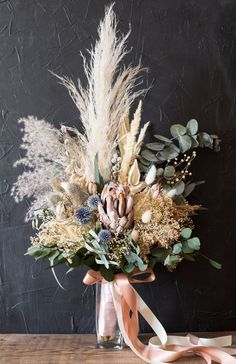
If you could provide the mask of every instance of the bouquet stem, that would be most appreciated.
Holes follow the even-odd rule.
[[[123,338],[119,329],[116,312],[114,305],[112,293],[112,282],[97,282],[96,285],[96,322],[97,344],[97,348],[106,348],[123,349]]]

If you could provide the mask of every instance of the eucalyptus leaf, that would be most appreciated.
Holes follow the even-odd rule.
[[[168,179],[168,178],[172,178],[174,176],[175,172],[175,168],[173,166],[169,165],[165,167],[164,172],[164,177]]]
[[[179,136],[178,140],[180,149],[182,153],[184,153],[190,149],[192,145],[192,140],[190,136],[186,135],[181,135],[183,136]]]
[[[212,148],[213,146],[213,140],[211,136],[207,133],[206,132],[202,132],[198,134],[198,140],[199,144],[201,147],[205,147]]]
[[[156,174],[158,176],[162,176],[164,171],[164,169],[162,168],[158,168]]]
[[[152,249],[151,254],[155,257],[157,262],[163,262],[166,258],[170,252],[170,250],[168,249],[156,247],[157,248]]]
[[[195,252],[194,251],[194,249],[190,248],[187,242],[188,241],[184,241],[182,244],[182,249],[183,253],[187,254]]]
[[[151,162],[156,162],[157,160],[157,158],[155,154],[146,149],[142,151],[141,156],[147,160]]]
[[[173,187],[175,190],[176,188],[176,195],[181,195],[184,191],[185,187],[185,183],[182,181],[180,181],[176,183]]]
[[[165,260],[164,263],[165,266],[171,266],[178,261],[179,258],[177,256],[173,255],[168,255]]]
[[[165,137],[161,135],[156,135],[158,134],[154,135],[155,138],[166,143],[172,143],[171,139]]]
[[[182,229],[180,234],[184,239],[188,239],[190,238],[192,233],[192,229],[190,228],[185,228],[183,229]]]
[[[139,162],[146,166],[149,166],[150,164],[150,162],[140,156],[139,157]]]
[[[182,243],[177,243],[173,246],[172,253],[175,254],[179,254],[182,250]]]
[[[200,248],[200,239],[198,237],[194,237],[187,240],[187,241],[189,248],[196,250],[199,250]]]
[[[195,135],[198,131],[198,124],[197,120],[193,119],[192,119],[190,120],[189,120],[186,127],[187,131],[187,133],[191,135]]]
[[[177,157],[179,153],[171,148],[167,147],[165,149],[158,153],[158,158],[160,155],[163,161],[170,159],[173,159]]]
[[[158,151],[160,151],[164,149],[165,145],[165,144],[157,142],[153,143],[150,143],[146,144],[146,147],[151,150]]]
[[[124,267],[124,271],[127,273],[131,273],[134,269],[135,268],[134,264],[130,263],[128,264]]]
[[[195,136],[191,136],[191,139],[192,143],[191,148],[197,148],[199,145],[199,143],[196,136],[196,139]]]
[[[182,126],[184,125],[178,124],[173,124],[170,128],[171,135],[175,138],[181,136],[185,135],[186,133],[186,127]]]

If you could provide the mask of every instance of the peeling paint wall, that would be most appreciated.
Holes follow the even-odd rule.
[[[236,57],[236,2],[232,0],[174,0],[117,0],[115,6],[121,31],[127,31],[130,22],[133,28],[128,44],[133,47],[126,62],[141,60],[143,65],[149,67],[149,74],[144,80],[153,86],[145,98],[143,120],[153,122],[148,135],[167,132],[171,123],[184,123],[194,117],[199,121],[200,129],[219,134],[222,140],[222,151],[218,155],[209,151],[199,152],[199,157],[193,165],[193,177],[197,180],[206,179],[207,183],[196,190],[192,196],[192,202],[201,203],[210,210],[195,218],[197,232],[201,239],[204,253],[222,262],[223,270],[217,271],[210,267],[206,261],[199,259],[198,263],[183,263],[173,274],[158,268],[157,282],[138,287],[139,292],[169,331],[185,331],[236,330],[236,298],[234,286],[236,242],[235,225],[236,212],[235,203],[236,124],[235,119]],[[58,125],[62,122],[72,125],[79,123],[77,111],[66,91],[55,80],[48,70],[71,76],[74,80],[82,75],[82,62],[80,51],[84,53],[96,39],[96,27],[104,12],[104,5],[111,2],[103,0],[0,0],[0,332],[40,333],[86,333],[94,331],[94,288],[86,288],[82,283],[84,271],[77,270],[66,276],[64,267],[57,268],[57,272],[66,290],[59,289],[45,262],[35,263],[32,258],[24,256],[32,232],[29,224],[24,224],[24,215],[29,201],[16,205],[10,195],[10,188],[22,169],[11,167],[21,153],[19,146],[22,136],[17,119],[22,116],[35,115]],[[146,324],[142,322],[142,331],[148,331]]]

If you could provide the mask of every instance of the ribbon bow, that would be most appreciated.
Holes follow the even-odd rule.
[[[155,280],[155,274],[150,268],[143,272],[137,271],[128,276],[122,273],[116,275],[112,283],[112,292],[114,304],[117,315],[119,327],[126,343],[132,350],[137,355],[146,362],[153,364],[165,364],[176,360],[190,353],[193,353],[200,356],[205,360],[207,364],[211,364],[213,359],[216,363],[224,364],[236,364],[236,359],[221,349],[222,346],[232,346],[232,336],[225,336],[212,339],[205,339],[190,335],[184,337],[178,336],[168,336],[164,328],[130,283],[140,283],[151,282]],[[157,335],[151,338],[148,345],[144,345],[138,338],[139,328],[138,311],[144,318]],[[92,285],[99,281],[105,281],[100,272],[89,270],[85,276],[83,282],[88,285]],[[147,275],[144,279],[137,279],[134,277],[139,277],[144,274]]]

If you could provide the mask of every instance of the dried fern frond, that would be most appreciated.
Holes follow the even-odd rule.
[[[98,30],[99,37],[94,47],[90,52],[90,59],[88,63],[84,56],[84,69],[88,85],[84,89],[79,81],[78,87],[68,78],[57,76],[62,84],[67,88],[80,113],[80,117],[83,127],[84,136],[78,138],[82,152],[81,155],[81,164],[82,172],[88,181],[94,181],[94,160],[96,155],[98,155],[99,170],[104,179],[110,178],[111,162],[112,157],[118,142],[118,131],[122,121],[127,114],[127,110],[136,98],[146,90],[134,90],[141,70],[141,66],[128,66],[119,71],[119,66],[124,57],[128,52],[126,46],[126,42],[130,32],[124,35],[119,36],[117,33],[117,21],[112,5],[106,8],[104,20],[100,24]]]

